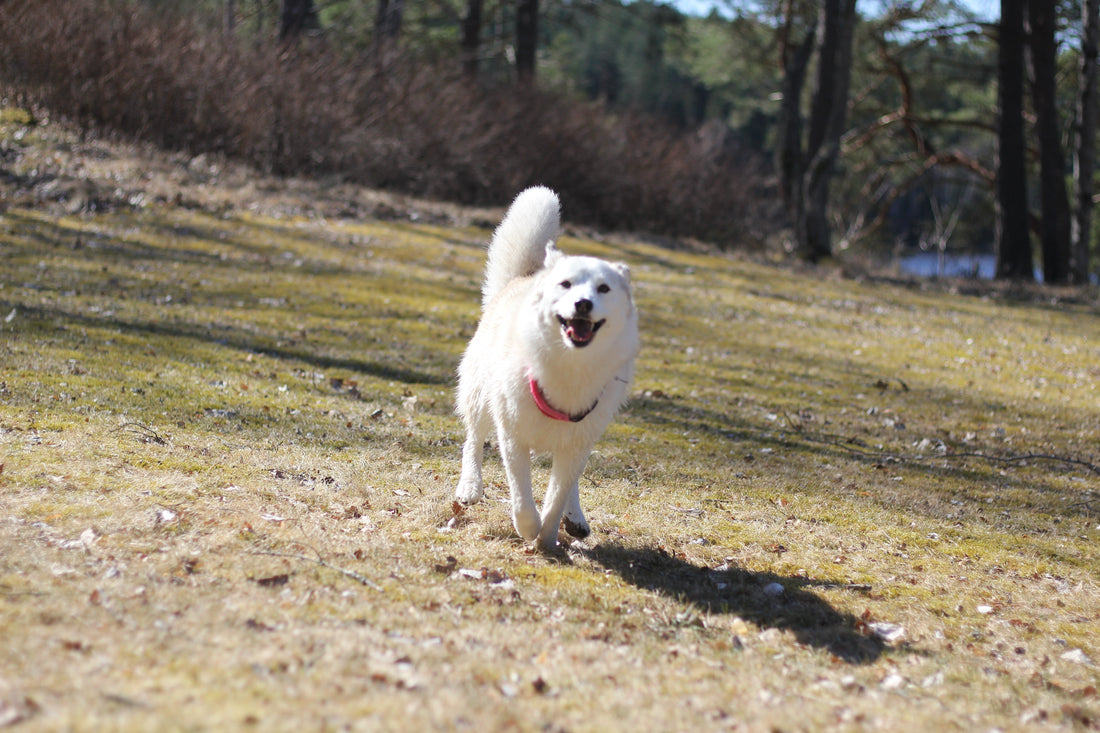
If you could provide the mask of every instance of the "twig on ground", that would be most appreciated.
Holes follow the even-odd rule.
[[[249,554],[288,558],[295,559],[307,562],[312,562],[318,565],[342,574],[370,588],[379,592],[384,592],[380,586],[365,576],[357,572],[327,563],[319,557],[313,558],[304,555],[293,553],[284,553],[280,552],[255,550],[249,552]]]
[[[127,422],[117,428],[111,432],[118,432],[125,431],[135,435],[141,441],[147,443],[155,443],[159,445],[166,446],[167,442],[158,432],[151,427],[138,422]]]
[[[868,593],[872,591],[874,587],[870,584],[860,583],[845,583],[823,581],[819,582],[811,582],[806,584],[807,586],[828,589],[837,589]]]
[[[1031,454],[1004,456],[996,456],[977,453],[956,453],[949,456],[954,457],[976,457],[994,462],[1017,463],[1032,460],[1041,460],[1075,465],[1084,468],[1100,476],[1100,467],[1087,461],[1066,456],[1043,454]]]
[[[1020,463],[1040,460],[1061,463],[1080,467],[1100,476],[1100,467],[1085,460],[1066,456],[1034,453],[1000,456],[977,452],[961,452],[943,453],[932,456],[917,455],[893,452],[865,450],[851,441],[810,435],[802,433],[803,437],[808,441],[834,446],[866,457],[912,463],[927,463],[934,460],[978,459],[996,463]]]
[[[1090,491],[1090,498],[1083,501],[1074,503],[1069,506],[1076,508],[1080,507],[1084,509],[1087,517],[1091,512],[1095,511],[1094,504],[1097,500],[1096,498],[1091,495]]]
[[[48,593],[32,590],[19,590],[13,589],[7,586],[2,586],[0,589],[0,595],[13,598],[24,597],[35,597],[46,596]]]

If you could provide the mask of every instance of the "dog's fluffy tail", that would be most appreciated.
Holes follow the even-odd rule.
[[[525,190],[518,195],[495,231],[488,249],[488,259],[482,291],[483,308],[513,279],[535,273],[543,266],[546,256],[546,247],[558,238],[560,223],[560,206],[558,196],[549,188],[537,186]]]

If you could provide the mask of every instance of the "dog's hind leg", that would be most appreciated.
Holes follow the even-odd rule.
[[[588,528],[580,511],[578,482],[587,460],[588,450],[563,454],[555,454],[551,471],[551,476],[541,514],[542,527],[538,537],[538,544],[543,550],[550,551],[556,548],[558,529],[567,508],[572,517],[568,517],[567,522],[575,518],[579,514],[583,527]],[[567,523],[567,531],[571,532]]]
[[[540,528],[540,518],[532,495],[531,476],[531,455],[529,449],[499,435],[500,439],[500,450],[511,494],[513,523],[518,534],[529,542],[539,536]]]
[[[488,432],[477,422],[471,421],[472,424],[467,427],[467,435],[463,449],[461,473],[455,492],[456,499],[463,504],[469,505],[479,502],[483,497],[484,492],[482,475],[483,449]]]

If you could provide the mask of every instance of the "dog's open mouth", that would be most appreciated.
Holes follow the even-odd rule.
[[[578,317],[567,319],[559,316],[559,321],[565,335],[575,347],[584,347],[591,342],[595,334],[604,324],[605,320],[595,322],[588,318]]]

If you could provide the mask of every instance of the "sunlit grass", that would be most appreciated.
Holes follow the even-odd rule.
[[[595,534],[552,558],[531,552],[510,528],[503,471],[490,450],[487,501],[470,509],[452,505],[462,430],[451,406],[454,369],[476,322],[486,229],[407,222],[329,220],[256,207],[245,201],[197,210],[156,203],[95,214],[61,215],[49,206],[9,208],[0,221],[0,681],[0,709],[38,729],[430,728],[601,730],[1075,728],[1096,720],[1100,430],[1100,315],[1095,302],[965,296],[658,248],[630,239],[564,238],[563,249],[625,260],[633,270],[644,341],[631,401],[597,446],[580,488]],[[536,482],[546,482],[547,464],[536,461]]]

